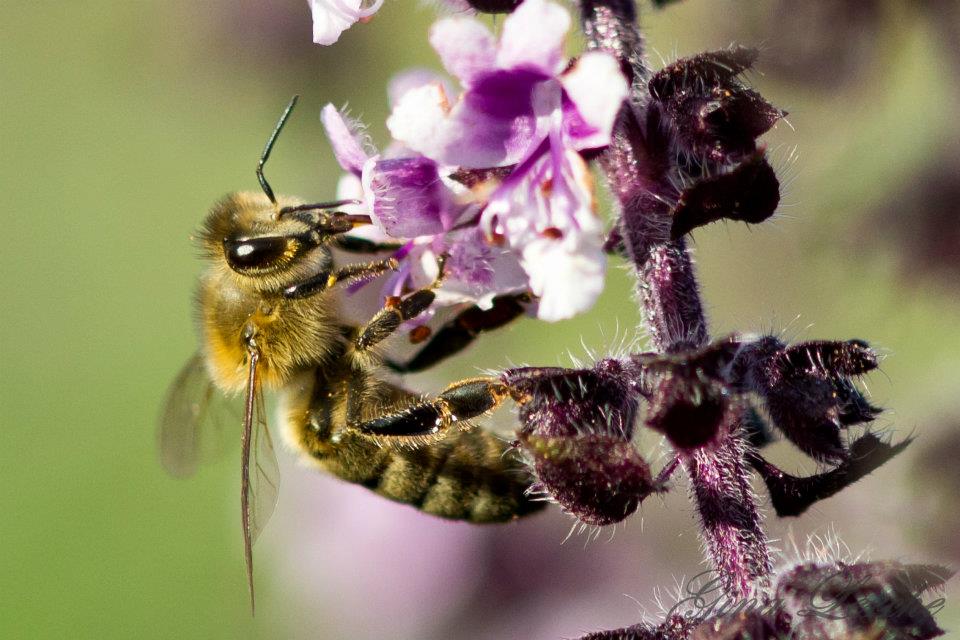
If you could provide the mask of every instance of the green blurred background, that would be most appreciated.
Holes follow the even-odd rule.
[[[167,478],[156,460],[154,420],[166,386],[196,345],[189,297],[200,266],[189,237],[212,201],[229,190],[255,188],[254,163],[276,116],[292,93],[302,93],[301,106],[276,149],[269,172],[274,188],[310,199],[330,198],[339,174],[316,116],[323,103],[347,104],[385,142],[386,81],[410,65],[440,68],[424,37],[435,10],[412,1],[390,0],[370,24],[354,27],[331,49],[311,45],[309,9],[303,0],[114,1],[4,3],[0,28],[0,143],[3,155],[0,346],[0,501],[0,638],[561,637],[640,619],[635,599],[652,608],[653,588],[699,572],[699,543],[682,484],[663,501],[653,501],[611,542],[561,544],[570,520],[557,512],[503,531],[481,533],[372,503],[367,495],[292,466],[284,451],[284,498],[257,551],[260,608],[254,621],[247,610],[238,521],[236,458],[232,455],[185,483]],[[949,563],[960,561],[960,298],[957,3],[951,2],[726,2],[690,0],[657,13],[643,8],[654,63],[737,41],[764,49],[754,84],[791,115],[767,140],[787,189],[779,216],[763,226],[719,225],[695,233],[696,256],[713,332],[782,330],[790,338],[862,337],[883,348],[890,356],[869,382],[876,402],[892,409],[879,420],[896,438],[919,437],[902,457],[799,519],[768,524],[781,549],[833,530],[856,555]],[[587,346],[602,352],[633,333],[637,318],[627,270],[612,267],[607,290],[592,314],[549,327],[526,319],[419,382],[432,391],[449,378],[516,363],[567,364]],[[405,571],[441,576],[428,555],[419,569],[391,568],[427,534],[451,543],[441,590],[456,581],[460,600],[414,602],[378,619],[394,597],[404,598]],[[326,564],[354,534],[337,526],[350,513],[362,532],[366,513],[388,514],[375,531],[392,532],[392,509],[415,536],[374,537],[349,548],[350,557]],[[815,465],[778,443],[772,457],[791,469],[812,472]],[[960,629],[960,590],[953,584],[940,622]],[[316,569],[293,580],[303,545],[317,556]],[[364,580],[381,584],[383,594],[347,601],[342,593],[365,594]],[[568,565],[585,568],[576,580],[551,580]],[[630,566],[630,575],[605,574],[613,566]],[[457,576],[457,563],[469,563],[469,580]],[[529,559],[534,545],[543,562]]]

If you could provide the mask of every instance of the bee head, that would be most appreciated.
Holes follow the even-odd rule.
[[[241,283],[259,291],[277,291],[331,267],[332,257],[326,242],[329,235],[310,223],[309,217],[293,215],[278,215],[282,207],[296,207],[299,202],[281,197],[275,205],[266,195],[258,193],[240,192],[230,194],[213,206],[200,232],[200,240],[205,257],[215,264],[224,266],[237,276]]]

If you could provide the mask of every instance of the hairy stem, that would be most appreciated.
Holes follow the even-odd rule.
[[[605,51],[615,55],[632,85],[631,97],[620,111],[611,146],[597,158],[620,205],[620,232],[624,249],[636,269],[642,317],[655,349],[663,353],[705,345],[708,340],[707,325],[690,254],[683,239],[671,240],[670,172],[674,162],[668,128],[658,107],[651,105],[646,85],[649,75],[633,0],[581,0],[581,18],[589,49]],[[730,406],[723,437],[713,447],[682,455],[703,526],[706,548],[731,597],[751,596],[756,585],[765,582],[770,570],[769,554],[754,497],[747,481],[740,434],[741,407]]]

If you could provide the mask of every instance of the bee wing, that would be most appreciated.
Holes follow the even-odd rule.
[[[240,423],[242,412],[238,400],[226,397],[218,390],[208,376],[202,355],[198,352],[185,365],[169,388],[159,419],[158,438],[161,461],[165,469],[176,478],[192,476],[200,465],[221,457],[236,439],[236,425]]]
[[[257,389],[256,414],[257,423],[253,431],[253,464],[251,484],[252,497],[251,524],[252,541],[254,542],[272,515],[278,499],[279,487],[279,465],[266,420],[265,415],[262,389]]]
[[[279,468],[265,418],[263,397],[258,375],[259,352],[252,348],[249,357],[249,371],[245,399],[242,437],[241,472],[241,515],[248,583],[251,601],[251,610],[255,609],[253,578],[252,546],[273,512],[277,501],[278,491]]]

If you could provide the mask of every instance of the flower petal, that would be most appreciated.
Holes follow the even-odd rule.
[[[369,158],[369,154],[363,149],[361,141],[354,128],[334,106],[328,103],[321,111],[321,120],[338,162],[343,169],[359,176],[365,164]]]
[[[364,16],[365,12],[360,9],[361,0],[309,0],[313,22],[313,41],[318,44],[329,45],[335,43],[343,32]],[[382,0],[378,0],[375,7],[378,8]]]
[[[432,70],[423,68],[412,68],[396,74],[389,81],[387,89],[389,105],[393,109],[408,91],[439,83],[443,88],[446,95],[455,95],[442,76]]]
[[[577,149],[598,148],[609,144],[615,119],[628,92],[627,82],[616,60],[606,52],[586,52],[570,70],[561,75],[560,79],[570,104],[565,105],[564,122],[564,134],[568,144]]]
[[[446,117],[449,110],[449,103],[442,83],[436,82],[415,87],[404,92],[399,98],[386,122],[388,128],[393,138],[414,151],[443,162],[440,152],[443,147],[443,130]]]
[[[521,263],[530,277],[530,289],[540,298],[537,316],[542,320],[555,321],[568,319],[591,308],[602,291],[605,277],[606,258],[600,246],[582,245],[577,251],[570,251],[559,241],[547,238],[541,238],[528,243],[523,248]]]
[[[447,71],[459,79],[464,86],[469,86],[476,75],[494,69],[497,53],[494,38],[490,31],[480,21],[470,18],[449,18],[438,21],[431,27],[429,37],[430,43],[439,55]]]
[[[371,217],[389,236],[405,238],[441,233],[450,226],[451,194],[445,184],[441,181],[436,163],[425,157],[373,160],[364,170],[364,181],[367,193],[372,195]]]
[[[497,65],[502,69],[523,68],[536,69],[550,76],[554,75],[562,70],[564,63],[563,49],[565,36],[569,29],[571,20],[568,12],[558,5],[544,0],[526,0],[505,20],[497,54]]]
[[[507,249],[489,244],[479,227],[472,227],[451,234],[446,238],[450,242],[445,268],[446,278],[442,289],[469,294],[472,299],[477,300],[489,294],[500,294],[521,291],[527,288],[527,277],[520,265],[515,254]]]
[[[446,96],[441,85],[435,84],[413,89],[405,93],[386,122],[394,138],[416,151],[441,163],[469,168],[486,168],[517,163],[538,139],[537,120],[529,95],[545,78],[537,72],[497,72],[485,76],[463,95],[448,116]]]

